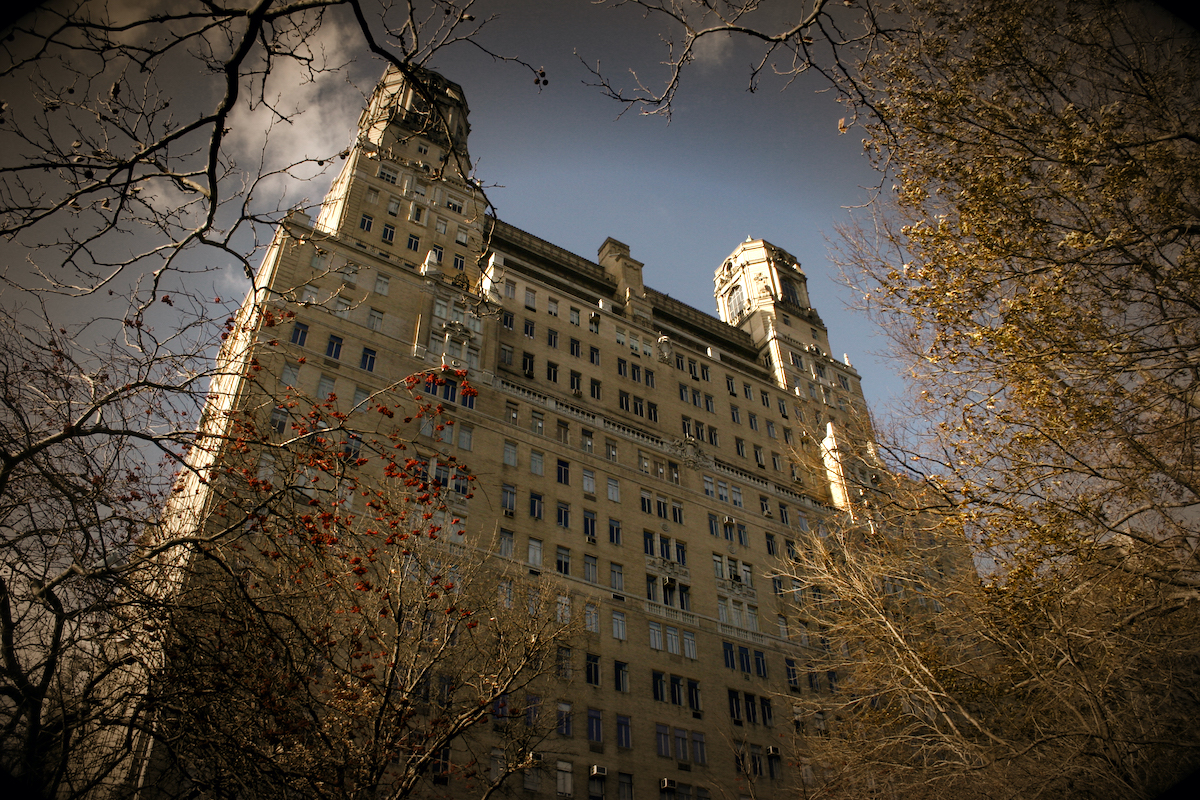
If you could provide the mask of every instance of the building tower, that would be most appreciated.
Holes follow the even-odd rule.
[[[387,70],[361,118],[359,132],[314,221],[299,210],[289,215],[265,257],[243,319],[250,333],[227,345],[227,355],[327,402],[350,420],[374,397],[416,373],[449,369],[464,374],[479,394],[467,397],[451,379],[433,390],[455,424],[448,430],[423,429],[409,445],[434,474],[450,455],[469,459],[481,489],[452,503],[463,544],[491,550],[496,566],[561,582],[585,624],[573,674],[542,701],[559,715],[556,731],[531,762],[547,776],[516,781],[508,794],[526,796],[650,797],[795,796],[806,777],[780,750],[795,735],[789,698],[833,689],[834,678],[809,668],[819,636],[809,640],[804,607],[786,574],[786,560],[803,537],[853,508],[854,485],[871,483],[870,431],[858,375],[848,362],[830,359],[827,330],[808,298],[806,279],[794,257],[761,239],[744,241],[715,272],[718,319],[649,288],[627,244],[607,238],[592,261],[485,215],[480,194],[469,176],[467,105],[460,87],[433,73]],[[231,378],[215,387],[210,420],[251,406],[252,398],[234,369]],[[288,410],[267,403],[257,412],[282,434]],[[286,318],[285,336],[262,326]],[[202,517],[203,500],[182,492]]]

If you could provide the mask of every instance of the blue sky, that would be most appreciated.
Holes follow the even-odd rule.
[[[505,221],[593,260],[599,245],[610,236],[630,245],[633,257],[644,262],[646,283],[706,312],[713,313],[712,272],[745,237],[764,238],[796,255],[808,276],[813,301],[829,327],[831,348],[837,357],[846,352],[864,377],[864,391],[874,407],[902,391],[901,381],[875,353],[887,348],[864,315],[849,309],[851,291],[837,284],[827,255],[835,224],[848,218],[847,207],[866,203],[878,178],[862,155],[861,134],[837,132],[844,110],[818,80],[799,81],[782,91],[784,81],[767,79],[756,93],[746,91],[747,68],[754,56],[744,43],[731,41],[710,50],[688,72],[671,121],[629,113],[584,82],[590,79],[576,52],[629,86],[626,69],[634,67],[645,80],[659,80],[665,73],[655,63],[666,55],[654,29],[629,9],[598,8],[583,0],[507,3],[484,41],[546,69],[550,83],[539,94],[527,72],[459,49],[438,57],[430,65],[463,86],[471,111],[470,151],[483,182],[498,185],[488,193]]]

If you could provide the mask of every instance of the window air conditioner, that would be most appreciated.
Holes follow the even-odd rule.
[[[677,788],[677,784],[676,780],[668,778],[662,778],[660,781],[660,790],[674,790]]]
[[[506,517],[513,517],[515,512],[511,509],[505,509],[503,510],[505,518]]]
[[[592,765],[589,772],[590,776],[595,777],[606,777],[608,773],[607,772],[607,767],[599,765]]]
[[[768,756],[776,756],[780,755],[780,748],[777,746],[768,746],[766,751]]]
[[[724,524],[729,525],[735,524],[735,519],[731,516],[725,516],[723,520]]]
[[[543,753],[534,751],[529,753],[529,760],[534,763],[540,763],[543,759]]]

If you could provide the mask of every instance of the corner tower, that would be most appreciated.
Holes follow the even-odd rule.
[[[357,133],[351,146],[340,154],[345,163],[321,205],[315,227],[316,232],[350,241],[366,253],[418,269],[421,274],[443,274],[467,286],[478,285],[485,201],[470,173],[468,108],[461,87],[435,73],[414,67],[405,72],[389,65],[359,119]]]

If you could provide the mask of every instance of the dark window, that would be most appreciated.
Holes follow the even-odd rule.
[[[295,323],[291,337],[291,343],[300,346],[304,346],[305,345],[308,333],[308,325],[303,323]]]
[[[339,359],[343,341],[341,337],[330,335],[327,345],[326,356],[333,359]]]

